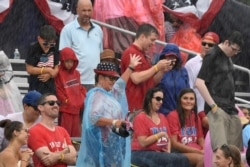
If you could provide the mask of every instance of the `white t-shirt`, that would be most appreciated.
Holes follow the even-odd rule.
[[[9,119],[13,121],[18,121],[24,123],[23,114],[23,112],[18,112],[16,113],[12,113],[7,115],[6,118],[7,119]],[[41,118],[40,115],[36,121],[35,121],[34,125],[31,126],[33,126],[39,122],[40,122]]]

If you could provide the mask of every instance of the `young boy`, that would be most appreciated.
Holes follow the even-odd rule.
[[[51,26],[49,25],[41,26],[40,33],[37,38],[38,42],[32,45],[30,49],[26,58],[26,71],[30,74],[28,82],[29,82],[29,90],[36,90],[43,94],[48,92],[55,93],[54,77],[57,75],[58,71],[59,57],[59,53],[57,48],[55,47],[57,38],[55,29]]]
[[[60,52],[60,63],[59,70],[58,74],[55,79],[55,84],[57,89],[56,94],[61,103],[60,108],[59,121],[59,125],[63,127],[67,130],[71,137],[80,137],[80,118],[80,112],[83,108],[83,104],[86,96],[86,89],[81,85],[80,80],[80,74],[76,69],[76,68],[78,64],[78,60],[74,52],[71,48],[65,47],[67,48],[63,48]]]

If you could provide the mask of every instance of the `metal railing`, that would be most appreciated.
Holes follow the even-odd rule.
[[[110,29],[124,33],[130,35],[135,36],[136,34],[137,33],[127,30],[126,30],[122,28],[117,27],[106,23],[102,22],[92,19],[91,20],[91,21],[102,26],[106,27]],[[179,47],[180,50],[186,53],[193,54],[195,55],[198,54],[198,53],[191,50],[186,49],[181,47]],[[164,46],[167,44],[166,42],[158,40],[156,40],[156,43]]]
[[[234,64],[234,68],[243,72],[246,72],[248,74],[249,80],[249,86],[250,84],[250,70],[247,68]]]
[[[92,19],[91,19],[93,22],[101,26],[117,31],[130,35],[135,36],[136,33],[131,31],[127,30],[102,22]],[[243,72],[245,72],[248,74],[249,78],[249,86],[250,84],[250,70],[244,67],[234,64],[234,68]],[[240,98],[236,96],[242,95],[243,92],[235,92],[236,97],[235,98],[236,101],[249,105],[250,105],[250,102],[241,98]],[[14,75],[17,76],[28,76],[28,73],[24,71],[14,71]],[[179,47],[180,50],[186,53],[191,54],[197,55],[198,53],[191,50],[186,49],[181,47]],[[20,64],[24,64],[25,62],[25,60],[21,59],[10,59],[10,62],[13,63]],[[157,40],[156,39],[156,43],[162,45],[166,45],[167,43],[163,41]],[[17,83],[17,85],[22,86],[28,86],[28,84],[22,83]],[[245,97],[250,97],[250,93],[246,93],[248,94],[245,94]]]
[[[122,28],[117,27],[106,23],[102,22],[92,19],[93,22],[101,26],[103,26],[113,30],[117,31],[130,35],[135,36],[136,33],[131,31],[126,30]],[[246,72],[248,74],[249,80],[249,87],[250,85],[250,70],[244,67],[234,64],[234,68],[243,72]],[[200,54],[191,50],[186,49],[181,47],[179,47],[180,51],[182,51],[189,54],[193,54],[195,55]],[[250,104],[250,102],[246,100],[236,97],[235,98],[236,101],[245,103]],[[167,43],[162,41],[156,40],[157,45],[158,44],[163,45],[165,46]],[[248,94],[247,97],[250,97],[250,94]],[[237,91],[236,94],[238,93]]]

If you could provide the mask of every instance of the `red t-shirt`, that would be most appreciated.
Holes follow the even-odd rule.
[[[171,112],[166,116],[169,124],[171,134],[173,135],[177,135],[177,138],[178,142],[185,144],[198,149],[202,149],[203,148],[198,145],[197,140],[199,138],[203,138],[203,134],[201,122],[199,117],[198,116],[198,121],[195,120],[195,114],[193,111],[190,117],[185,120],[185,125],[182,129],[181,127],[179,117],[177,112],[176,110]]]
[[[171,135],[168,123],[164,115],[160,113],[158,113],[160,118],[160,122],[157,126],[144,112],[140,112],[135,118],[133,122],[133,127],[134,131],[132,141],[132,150],[145,150],[162,151],[163,148],[166,148],[167,144],[168,144],[169,138]],[[168,138],[163,137],[158,140],[158,141],[146,147],[142,147],[137,139],[138,136],[150,136],[158,133],[162,131],[165,132],[168,134]]]
[[[38,123],[38,124],[32,127],[29,131],[28,147],[34,151],[35,152],[38,148],[47,146],[51,152],[54,152],[61,151],[69,145],[72,145],[70,137],[65,129],[59,126],[56,126],[54,131],[51,130],[43,126],[42,124]],[[33,156],[34,166],[37,167],[45,167],[37,156],[34,154]],[[67,164],[63,163],[59,163],[57,164],[50,167],[67,167]]]
[[[152,77],[147,80],[137,85],[132,82],[131,79],[128,80],[126,88],[126,94],[128,102],[129,110],[130,111],[139,110],[137,109],[142,109],[143,99],[148,89],[153,87],[154,85],[153,77]],[[123,53],[121,59],[121,71],[122,73],[126,70],[129,65],[130,61],[130,54],[135,54],[141,57],[140,64],[135,67],[135,72],[138,72],[146,70],[150,68],[151,68],[151,66],[150,61],[146,59],[145,54],[145,53],[136,46],[133,44],[132,43]]]

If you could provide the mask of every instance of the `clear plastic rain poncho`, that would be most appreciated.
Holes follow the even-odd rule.
[[[17,86],[13,80],[13,71],[10,63],[8,58],[3,51],[0,51],[0,115],[6,116],[7,115],[11,113],[24,111],[23,110],[22,102],[22,98],[19,90]]]
[[[80,149],[76,165],[78,167],[83,167],[87,166],[96,167],[129,167],[130,165],[131,150],[130,141],[130,137],[125,138],[121,137],[116,134],[112,132],[112,126],[105,126],[101,127],[95,125],[99,118],[121,119],[125,119],[125,115],[127,114],[128,110],[125,93],[125,84],[124,80],[120,78],[115,83],[112,90],[108,92],[102,88],[98,87],[91,89],[87,94],[85,102],[85,107],[83,119],[82,130],[82,136]]]

